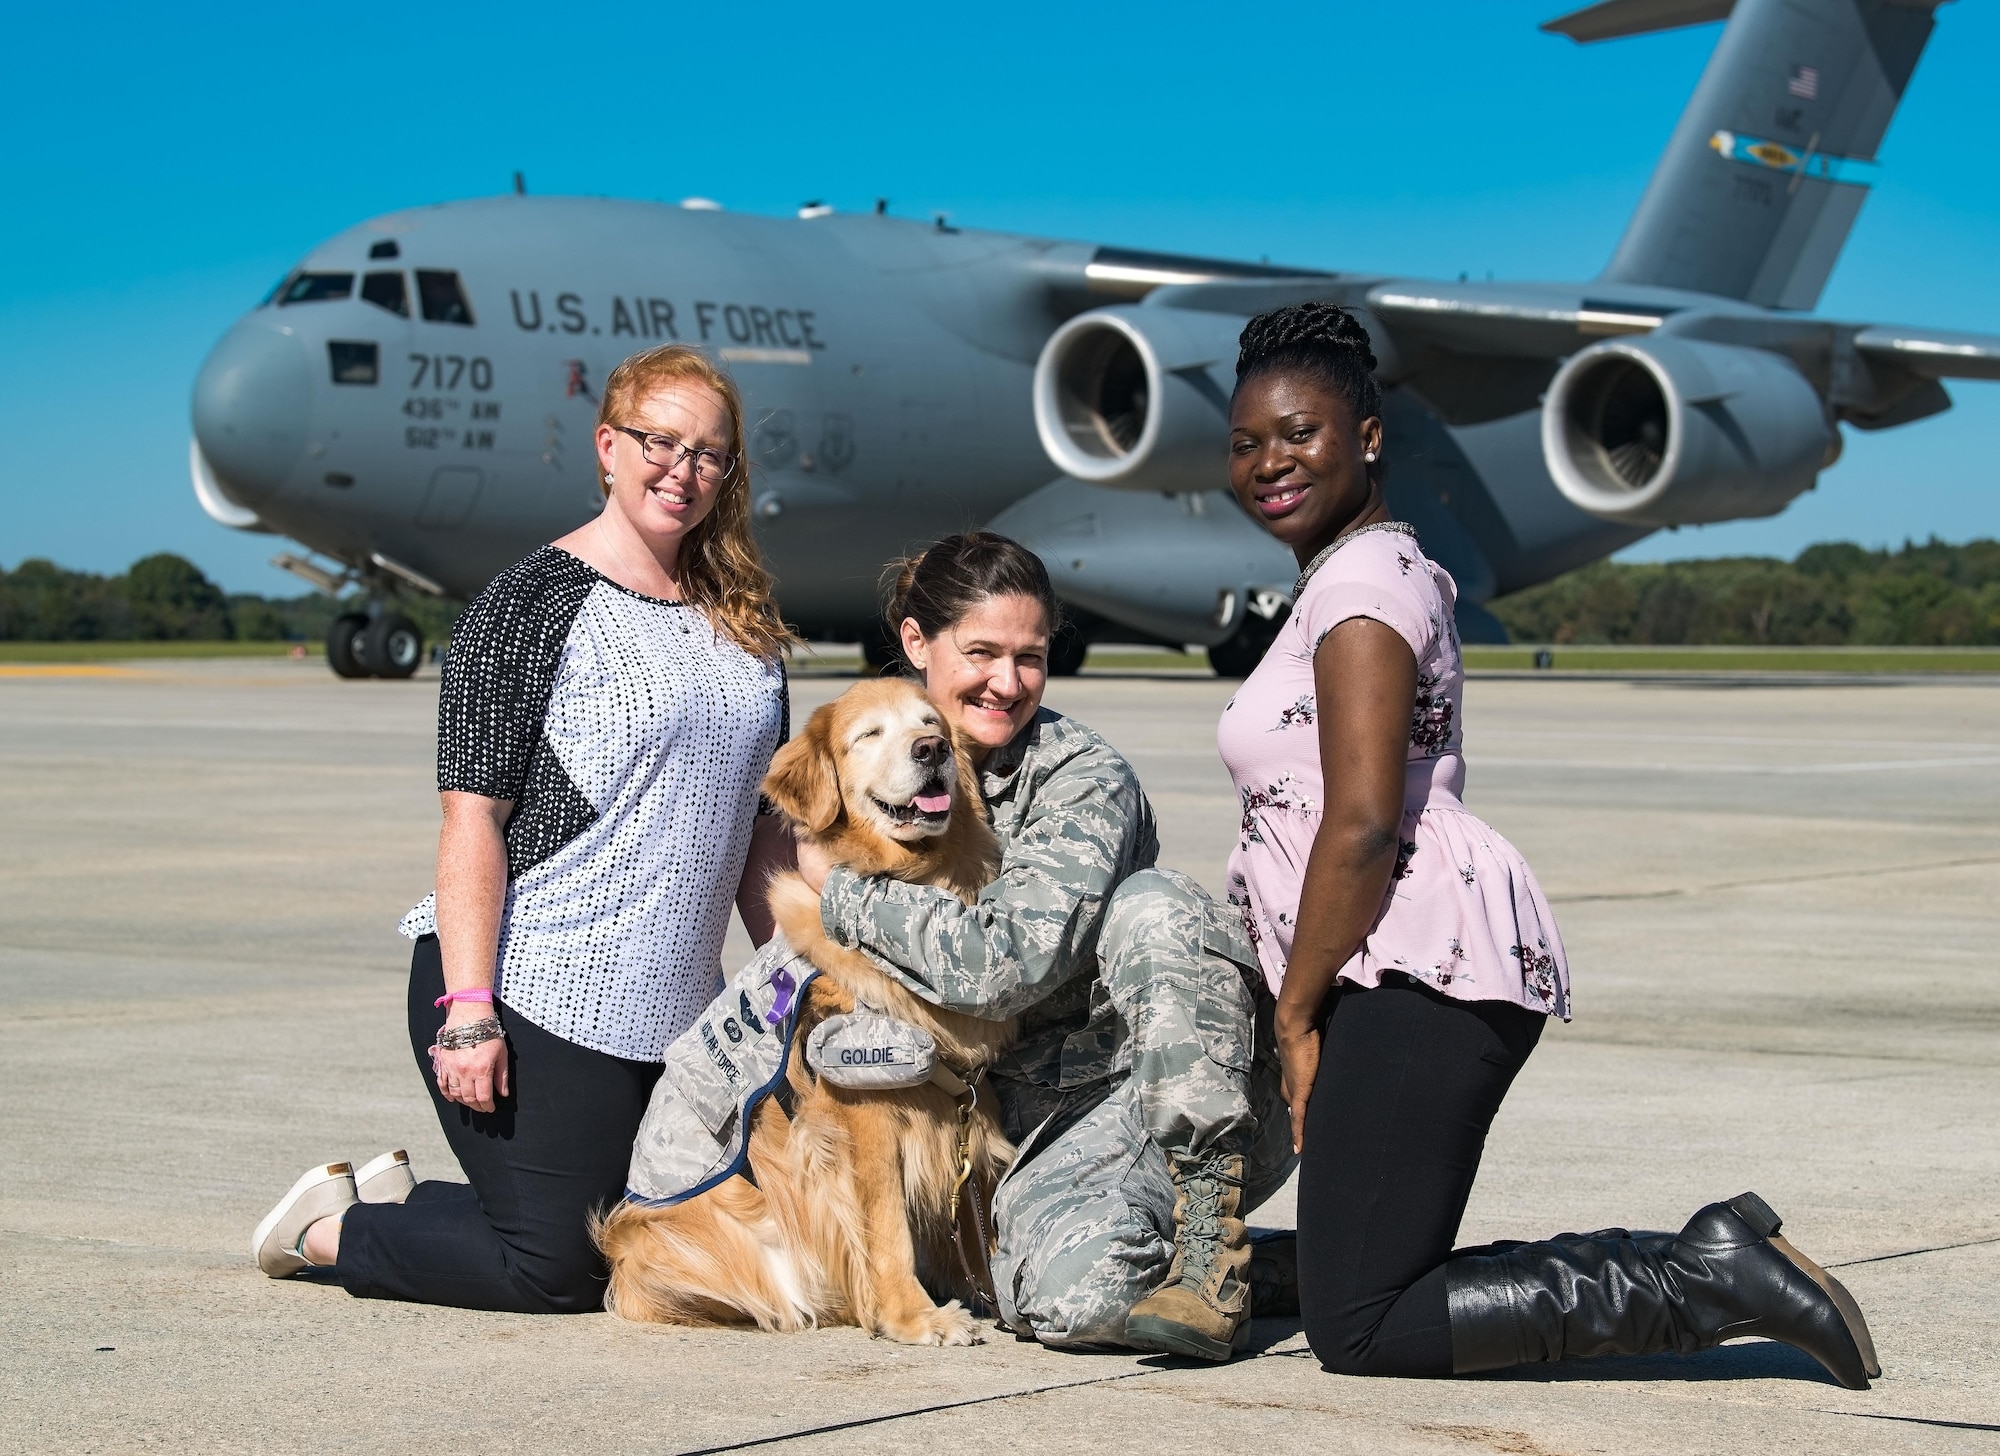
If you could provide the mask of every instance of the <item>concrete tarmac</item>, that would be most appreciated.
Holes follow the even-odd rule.
[[[2000,986],[2000,685],[1966,683],[1813,685],[1476,680],[1469,689],[1470,804],[1525,850],[1553,898],[1572,954],[1578,1018],[1546,1037],[1497,1122],[1462,1236],[1467,1242],[1611,1225],[1675,1228],[1698,1204],[1754,1187],[1781,1212],[1796,1243],[1840,1272],[1869,1314],[1886,1373],[1870,1392],[1846,1392],[1789,1348],[1747,1341],[1693,1357],[1581,1362],[1459,1382],[1364,1381],[1321,1374],[1292,1323],[1260,1323],[1252,1356],[1219,1368],[1120,1354],[1060,1355],[1001,1336],[976,1349],[908,1350],[841,1329],[791,1337],[630,1327],[608,1317],[530,1318],[357,1301],[332,1286],[264,1280],[245,1254],[249,1229],[303,1167],[407,1146],[421,1176],[455,1176],[401,1030],[406,949],[393,924],[431,886],[434,683],[336,683],[317,662],[238,661],[0,672],[0,1450],[25,1452],[430,1450],[684,1452],[723,1450],[1581,1452],[2000,1452]],[[1088,676],[1055,684],[1050,704],[1092,723],[1131,756],[1159,810],[1166,862],[1219,887],[1238,812],[1212,743],[1227,685],[1197,678]],[[821,677],[797,682],[801,712],[844,685]],[[1290,1221],[1286,1195],[1256,1221]]]

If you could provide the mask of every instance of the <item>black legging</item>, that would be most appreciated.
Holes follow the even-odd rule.
[[[1341,984],[1325,1022],[1320,1066],[1308,1108],[1298,1199],[1299,1292],[1304,1328],[1313,1352],[1328,1371],[1395,1376],[1450,1376],[1452,1344],[1444,1271],[1473,1184],[1490,1124],[1513,1080],[1539,1039],[1546,1017],[1509,1003],[1453,1001],[1397,973],[1372,990]]]
[[[448,1141],[470,1184],[425,1180],[404,1204],[354,1204],[344,1219],[335,1276],[353,1295],[519,1313],[578,1313],[601,1309],[608,1275],[587,1233],[588,1214],[622,1196],[633,1141],[661,1065],[626,1060],[578,1046],[537,1027],[515,1011],[499,1010],[508,1033],[511,1093],[486,1115],[445,1100],[434,1085],[428,1051],[443,1015],[432,1004],[444,991],[440,953],[434,935],[418,940],[412,962],[408,1014],[412,1048]]]

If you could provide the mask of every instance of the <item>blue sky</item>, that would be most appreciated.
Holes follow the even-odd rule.
[[[1606,261],[1717,35],[1715,26],[1583,48],[1535,29],[1564,5],[1503,0],[1195,5],[426,5],[352,8],[102,5],[15,7],[0,64],[0,193],[10,205],[0,236],[0,565],[37,555],[109,572],[154,549],[182,551],[231,588],[290,593],[298,584],[263,564],[278,542],[229,532],[199,514],[186,480],[187,392],[206,349],[312,243],[365,217],[412,204],[505,191],[518,167],[534,191],[672,199],[699,193],[746,211],[788,212],[806,199],[950,216],[962,224],[1152,248],[1436,277],[1587,278]],[[1994,148],[2000,5],[1951,3],[1886,141],[1875,189],[1820,306],[1827,315],[2000,331],[2000,149]],[[1780,518],[1655,536],[1628,557],[1794,552],[1814,540],[2000,536],[2000,385],[1961,384],[1950,415],[1873,437],[1850,432],[1844,460]]]

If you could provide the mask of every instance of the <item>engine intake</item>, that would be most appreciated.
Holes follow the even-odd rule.
[[[1547,465],[1560,493],[1584,511],[1622,524],[1670,526],[1774,515],[1806,488],[1838,452],[1839,437],[1816,390],[1787,360],[1764,350],[1657,336],[1604,341],[1576,354],[1559,370],[1545,398],[1541,433]]]
[[[1064,475],[1098,484],[1138,490],[1177,492],[1211,490],[1225,485],[1229,379],[1244,319],[1238,316],[1159,307],[1120,306],[1083,313],[1060,327],[1045,344],[1035,370],[1033,394],[1037,430],[1046,453]]]

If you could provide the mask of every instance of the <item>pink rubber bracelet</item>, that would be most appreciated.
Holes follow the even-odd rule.
[[[494,994],[491,988],[470,988],[448,992],[434,1001],[434,1008],[442,1008],[453,1002],[460,1001],[491,1004]]]

